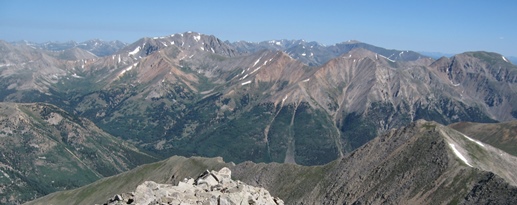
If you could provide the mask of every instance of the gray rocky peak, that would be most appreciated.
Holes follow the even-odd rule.
[[[195,179],[185,179],[176,186],[169,184],[159,184],[152,181],[147,181],[137,187],[135,192],[116,195],[105,204],[109,205],[126,204],[136,204],[140,205],[157,204],[164,204],[185,205],[189,204],[196,205],[246,205],[250,204],[261,205],[283,205],[284,203],[281,199],[271,196],[266,189],[247,185],[240,181],[235,181],[231,179],[231,170],[225,167],[218,171],[206,171]]]

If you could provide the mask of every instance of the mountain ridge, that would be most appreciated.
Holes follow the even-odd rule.
[[[41,103],[10,103],[0,102],[0,137],[2,141],[0,148],[2,155],[0,159],[0,172],[2,172],[0,202],[4,204],[19,203],[56,191],[79,187],[104,177],[120,173],[141,164],[157,160],[154,156],[142,152],[132,145],[102,131],[90,121],[70,114],[53,105]]]
[[[117,40],[113,41],[104,41],[100,39],[92,39],[87,41],[79,42],[74,41],[60,42],[56,42],[52,41],[41,43],[31,42],[26,40],[22,41],[12,42],[13,44],[20,45],[26,45],[35,48],[52,51],[62,51],[76,48],[80,49],[85,50],[92,53],[97,56],[102,57],[107,56],[127,45],[127,44]]]
[[[236,49],[238,53],[251,53],[263,50],[281,50],[290,54],[296,50],[297,45],[301,45],[305,50],[305,46],[312,48],[317,47],[338,47],[349,44],[356,44],[361,45],[358,47],[372,47],[378,50],[384,49],[356,40],[349,40],[327,45],[319,43],[316,41],[308,41],[301,39],[272,39],[274,40],[258,41],[254,42],[250,41],[238,40],[240,41],[218,40],[232,46]],[[129,44],[118,40],[106,41],[99,39],[92,39],[81,42],[71,41],[62,42],[56,41],[51,41],[40,43],[33,42],[25,40],[10,42],[11,44],[18,45],[26,45],[42,49],[54,51],[61,51],[75,47],[89,51],[100,57],[108,56],[123,48],[124,46],[128,46]],[[437,59],[441,57],[451,57],[460,53],[447,53],[439,52],[417,51],[423,58],[428,56]],[[150,39],[163,39],[179,35],[191,34],[206,35],[201,33],[190,31],[180,33],[175,33],[167,36],[151,37],[143,37]],[[99,47],[108,46],[112,46],[106,50],[110,51],[94,51],[95,47]],[[507,56],[506,59],[516,65],[516,56]],[[399,55],[401,51],[409,52],[409,50],[394,49],[387,49],[385,50],[396,51]],[[306,53],[299,53],[292,57],[298,58],[302,56],[311,55]],[[319,65],[327,61],[325,60],[320,60],[317,64]],[[338,56],[346,52],[338,52]],[[317,65],[313,63],[307,63],[310,65]],[[337,57],[335,53],[333,57]]]
[[[60,204],[70,203],[67,199],[76,204],[106,200],[120,190],[132,190],[142,181],[152,179],[159,183],[178,183],[186,175],[195,175],[207,169],[219,169],[224,166],[230,168],[233,177],[250,185],[266,188],[272,195],[282,198],[286,204],[313,203],[331,204],[366,203],[376,204],[387,203],[416,203],[425,204],[446,203],[473,204],[489,201],[500,203],[514,203],[517,199],[513,194],[517,193],[514,179],[515,175],[511,171],[517,164],[509,161],[500,161],[500,163],[511,166],[484,166],[492,163],[494,157],[499,157],[499,149],[479,149],[480,143],[470,140],[455,130],[433,122],[418,121],[378,137],[351,153],[323,166],[305,166],[290,164],[245,162],[238,164],[224,163],[221,158],[194,158],[175,157],[153,164],[141,166],[135,170],[100,181],[79,189],[52,194],[27,204],[43,204],[47,203]],[[131,185],[121,187],[115,191],[109,185],[122,182],[139,174],[137,182],[131,181]],[[508,154],[507,158],[514,162],[517,158]],[[97,193],[91,191],[100,188]]]

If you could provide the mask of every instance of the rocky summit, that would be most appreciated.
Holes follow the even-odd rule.
[[[137,187],[133,193],[117,194],[105,204],[108,205],[134,204],[144,205],[149,204],[171,204],[178,205],[191,204],[214,205],[247,204],[260,204],[283,205],[284,203],[281,199],[271,196],[267,190],[263,188],[250,186],[240,181],[235,181],[231,179],[231,171],[227,166],[218,171],[206,171],[195,179],[191,178],[180,181],[176,187],[170,184],[160,184],[153,181],[146,181]]]

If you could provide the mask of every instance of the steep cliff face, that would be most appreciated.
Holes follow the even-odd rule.
[[[125,190],[133,190],[145,180],[151,180],[161,183],[174,181],[173,184],[181,184],[179,179],[186,175],[194,176],[198,173],[203,173],[202,168],[227,166],[231,171],[232,177],[252,186],[265,188],[273,195],[283,199],[286,204],[447,204],[476,204],[481,202],[492,201],[505,204],[511,204],[517,200],[515,194],[517,190],[517,175],[513,172],[517,167],[517,158],[489,145],[473,139],[452,129],[433,122],[419,121],[378,137],[351,153],[337,160],[322,166],[302,166],[293,164],[261,163],[246,162],[239,164],[226,164],[219,159],[190,158],[173,157],[168,160],[140,167],[132,171],[97,182],[79,189],[52,194],[28,204],[64,204],[68,203],[81,204],[87,198],[92,202],[106,199],[105,195],[109,194],[113,196],[118,193],[112,187],[119,187]],[[119,184],[120,182],[130,182],[126,185]],[[130,180],[140,175],[134,182]]]

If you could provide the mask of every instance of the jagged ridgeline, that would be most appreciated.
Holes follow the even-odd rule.
[[[223,167],[228,167],[231,171],[231,178],[256,187],[261,187],[269,191],[270,195],[281,198],[286,204],[487,204],[515,204],[517,200],[517,176],[514,171],[517,167],[517,158],[489,145],[474,139],[448,127],[432,122],[418,121],[405,127],[391,131],[378,137],[343,157],[322,166],[305,166],[290,164],[245,162],[240,164],[225,163],[221,158],[179,157],[172,157],[166,160],[142,166],[128,172],[101,180],[78,189],[51,194],[27,204],[88,204],[129,199],[153,200],[154,195],[159,196],[169,190],[169,195],[165,194],[160,200],[182,200],[183,198],[168,198],[181,189],[175,196],[182,196],[200,189],[194,185],[204,186],[209,183],[216,185],[221,178],[218,172],[206,172],[205,170],[219,170]],[[199,194],[198,199],[203,200],[210,195]],[[197,182],[183,179],[198,177]],[[148,198],[142,197],[150,192],[155,194],[147,194]],[[214,189],[214,193],[223,189]],[[130,194],[116,196],[126,192]]]
[[[517,118],[517,67],[500,54],[485,52],[467,52],[448,58],[432,59],[415,52],[386,49],[355,41],[326,46],[313,42],[282,40],[257,43],[237,42],[225,42],[213,36],[190,32],[161,37],[143,38],[131,44],[98,41],[36,44],[28,42],[8,43],[0,40],[0,100],[6,102],[45,105],[61,110],[60,115],[94,124],[97,137],[85,137],[92,142],[92,147],[79,147],[83,141],[78,141],[76,147],[66,147],[72,154],[62,148],[60,156],[67,156],[51,163],[65,163],[56,175],[84,169],[89,172],[72,183],[56,184],[56,180],[46,180],[42,183],[31,182],[29,195],[20,194],[16,180],[4,180],[11,192],[2,196],[6,203],[16,203],[57,190],[73,188],[122,171],[140,164],[157,161],[149,154],[164,159],[173,155],[214,157],[221,156],[226,160],[238,163],[250,160],[256,162],[284,162],[305,165],[324,165],[348,154],[381,134],[420,119],[432,120],[444,124],[466,121],[479,122],[511,121]],[[73,137],[72,130],[59,127],[54,130],[44,116],[41,123],[29,123],[27,130],[39,130],[65,144]],[[24,164],[11,162],[19,153],[9,142],[2,152],[11,154],[2,158],[2,170],[13,170],[32,179],[34,174]],[[100,152],[104,138],[99,136],[107,136],[116,144],[126,145],[137,154],[119,155],[119,151]],[[20,132],[9,136],[19,141]],[[33,157],[46,157],[29,150]],[[75,165],[65,164],[67,160],[74,160]]]

